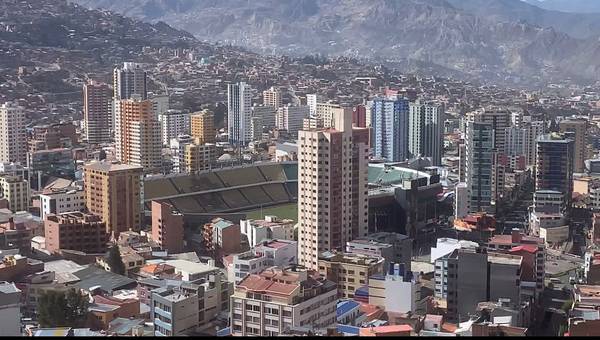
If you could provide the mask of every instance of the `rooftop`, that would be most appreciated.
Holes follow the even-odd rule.
[[[143,169],[142,167],[128,164],[123,164],[107,162],[93,162],[85,165],[85,169],[89,169],[92,170],[105,172],[114,171],[118,171],[137,170],[142,171]]]
[[[80,289],[88,290],[92,287],[96,287],[98,286],[103,290],[107,292],[112,292],[116,290],[125,288],[136,283],[136,281],[124,276],[113,273],[90,265],[84,269],[71,273],[81,280],[74,285]]]
[[[521,256],[512,255],[497,253],[489,253],[488,256],[488,262],[496,264],[515,265],[521,265],[522,260]]]
[[[336,253],[327,251],[320,254],[319,260],[325,260],[331,262],[346,263],[350,263],[360,265],[373,265],[384,262],[383,258],[367,256],[368,255],[349,253]]]
[[[339,317],[356,308],[360,308],[360,303],[353,300],[343,300],[345,301],[338,302],[336,312],[336,317]]]

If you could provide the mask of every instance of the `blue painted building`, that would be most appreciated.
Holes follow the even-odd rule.
[[[376,98],[371,103],[371,124],[373,135],[372,144],[374,157],[391,162],[405,161],[408,157],[409,123],[409,100],[401,98],[392,99],[388,98]]]

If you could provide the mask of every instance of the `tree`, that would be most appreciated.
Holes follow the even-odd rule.
[[[126,270],[124,265],[122,259],[118,245],[115,245],[110,248],[107,261],[110,268],[111,272],[121,275],[125,275]]]
[[[49,328],[60,327],[80,327],[85,324],[88,306],[88,302],[86,297],[75,290],[71,288],[67,293],[59,291],[48,291],[41,295],[38,307],[38,320],[41,327]]]

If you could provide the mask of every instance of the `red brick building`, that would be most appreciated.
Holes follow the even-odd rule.
[[[184,251],[184,224],[183,215],[174,209],[174,207],[168,203],[153,201],[152,204],[152,238],[162,249],[167,251],[170,253],[180,253]]]
[[[70,212],[57,215],[49,214],[44,222],[45,226],[45,231],[46,249],[51,252],[57,252],[61,249],[75,250],[90,253],[102,253],[106,251],[107,247],[108,237],[105,224],[99,216],[78,212]]]

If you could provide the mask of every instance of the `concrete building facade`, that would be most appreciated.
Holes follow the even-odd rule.
[[[101,217],[106,224],[107,233],[114,234],[116,238],[121,231],[139,230],[141,226],[141,217],[143,200],[142,183],[143,172],[141,167],[137,166],[121,164],[114,164],[107,162],[93,162],[84,166],[84,186],[86,205],[90,212]]]
[[[300,131],[298,152],[299,170],[298,215],[299,264],[314,270],[318,269],[318,260],[320,252],[336,249],[342,250],[346,242],[356,238],[366,236],[368,231],[368,129],[352,129],[351,108],[346,108],[342,115],[335,117],[337,129]]]

